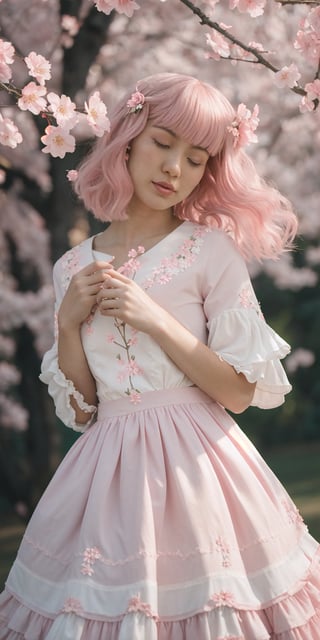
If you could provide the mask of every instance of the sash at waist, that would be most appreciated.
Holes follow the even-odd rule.
[[[172,405],[199,403],[202,404],[213,404],[214,402],[207,394],[196,387],[192,386],[188,387],[165,389],[147,392],[135,396],[135,402],[132,401],[129,396],[124,396],[120,398],[112,400],[102,400],[99,402],[97,419],[100,420],[107,417],[130,414],[147,409]]]

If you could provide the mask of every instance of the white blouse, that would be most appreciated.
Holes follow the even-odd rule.
[[[246,265],[231,239],[225,232],[186,221],[145,253],[142,248],[134,248],[121,270],[124,274],[133,279],[156,301],[192,333],[251,382],[257,382],[252,404],[265,409],[280,405],[291,388],[280,360],[291,351],[289,345],[266,324],[252,286]],[[108,400],[129,397],[133,404],[139,403],[140,394],[149,391],[178,388],[193,384],[150,336],[95,311],[82,325],[82,340],[89,366],[96,381],[98,398]],[[84,425],[77,425],[74,410],[69,402],[72,395],[83,409],[92,410],[58,367],[57,356],[57,341],[45,355],[42,363],[40,379],[48,385],[48,391],[54,400],[58,417],[67,425],[82,432],[93,422],[94,416]],[[56,262],[53,273],[57,310],[73,274],[97,258],[107,260],[110,256],[93,251],[93,236],[67,252]]]

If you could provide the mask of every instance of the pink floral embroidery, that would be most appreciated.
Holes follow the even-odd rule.
[[[287,514],[288,519],[289,523],[294,524],[301,524],[305,523],[297,507],[289,501],[284,499],[282,502],[284,508]]]
[[[131,350],[132,346],[136,345],[138,340],[137,335],[138,331],[115,319],[114,325],[120,337],[119,342],[115,337],[112,342],[124,350],[125,358],[123,358],[119,352],[117,355],[117,361],[121,368],[116,378],[121,382],[127,381],[128,385],[125,391],[125,393],[133,404],[136,404],[141,401],[140,394],[141,393],[134,383],[134,377],[143,374],[143,371],[136,361],[135,356]],[[131,336],[127,334],[131,332]]]
[[[239,294],[239,300],[242,307],[247,308],[251,308],[255,309],[258,315],[262,317],[263,317],[263,315],[261,311],[260,306],[256,298],[252,289],[248,284],[246,287],[243,287]]]
[[[117,361],[121,368],[117,376],[120,382],[127,380],[128,384],[125,393],[133,404],[140,403],[140,391],[136,386],[133,379],[135,376],[143,374],[143,370],[137,363],[134,355],[130,349],[138,343],[138,331],[115,318],[114,322],[114,326],[118,334],[118,338],[110,333],[107,337],[107,341],[118,345],[125,353],[125,359],[122,358],[120,353],[117,354]],[[137,249],[131,249],[128,253],[129,260],[122,265],[117,271],[134,280],[137,271],[141,265],[137,257],[145,252],[144,246],[138,246]]]
[[[216,546],[222,557],[222,566],[224,567],[228,567],[231,565],[230,556],[230,550],[229,545],[225,542],[221,536],[219,536],[216,540]]]
[[[63,607],[61,611],[64,613],[74,613],[80,616],[83,612],[83,608],[79,600],[71,597],[65,600]]]
[[[148,617],[156,619],[158,619],[158,616],[152,612],[150,604],[146,603],[141,600],[140,593],[131,598],[128,605],[127,612],[130,613],[135,612],[139,612],[143,613]]]
[[[62,258],[62,269],[63,267],[62,283],[63,289],[66,291],[69,285],[73,275],[74,275],[79,271],[80,265],[80,250],[83,243],[81,243],[64,254]],[[92,322],[97,308],[97,304],[92,310],[85,322],[84,326],[86,333],[91,334],[93,333]]]
[[[100,551],[95,547],[87,547],[83,553],[83,561],[81,567],[81,571],[84,575],[88,575],[90,576],[94,574],[93,566],[97,560],[102,557]]]
[[[208,602],[208,606],[212,608],[213,607],[227,606],[230,607],[234,606],[234,597],[232,593],[227,591],[219,591],[221,592],[216,592],[212,595],[211,595],[209,600]]]
[[[93,332],[92,324],[97,307],[97,305],[94,305],[94,306],[91,311],[91,312],[85,321],[85,330],[87,334],[92,334]]]
[[[117,379],[121,382],[127,381],[127,387],[125,393],[133,404],[137,404],[141,401],[140,392],[136,384],[135,377],[143,374],[143,370],[138,364],[132,349],[138,342],[138,331],[115,318],[114,325],[116,332],[115,334],[108,334],[106,338],[108,342],[119,346],[122,351],[118,353],[116,357],[119,368]],[[170,282],[175,275],[191,266],[200,250],[200,248],[203,243],[205,234],[211,230],[208,227],[195,225],[192,235],[184,241],[176,253],[168,257],[164,257],[161,262],[159,267],[152,270],[151,276],[144,281],[141,286],[146,290],[156,283],[161,285]],[[128,260],[117,270],[127,277],[134,279],[137,272],[141,266],[139,257],[146,252],[144,246],[138,246],[137,249],[131,249],[128,253]]]
[[[137,271],[141,265],[140,261],[138,260],[138,256],[144,254],[145,250],[143,246],[138,246],[137,250],[131,249],[128,253],[129,260],[124,263],[120,268],[119,266],[118,272],[128,277],[133,279]]]
[[[62,280],[62,285],[65,291],[66,291],[73,275],[78,272],[79,268],[80,258],[80,244],[66,252],[62,258],[61,257],[63,271]]]
[[[194,231],[190,237],[184,241],[178,252],[168,257],[163,258],[159,267],[153,269],[150,276],[145,280],[142,286],[146,291],[155,284],[163,285],[171,281],[174,276],[190,267],[193,263],[200,251],[200,248],[203,243],[205,234],[211,230],[207,227],[203,226],[194,229]]]
[[[139,391],[131,390],[129,395],[130,399],[131,402],[136,405],[137,403],[138,405],[141,401],[141,394]]]

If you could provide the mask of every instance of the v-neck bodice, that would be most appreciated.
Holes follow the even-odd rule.
[[[144,253],[135,252],[121,268],[122,272],[144,289],[148,295],[186,327],[198,340],[207,345],[233,366],[238,372],[243,371],[251,382],[258,381],[253,403],[263,407],[276,406],[283,401],[283,394],[291,389],[279,359],[288,353],[289,347],[265,322],[253,290],[245,263],[231,239],[223,231],[186,221]],[[143,392],[164,389],[179,389],[193,384],[149,335],[101,314],[96,310],[82,325],[82,341],[90,368],[97,382],[98,397],[102,400],[129,397],[133,403],[138,403]],[[97,254],[93,251],[93,238],[89,238],[68,252],[55,264],[54,275],[58,305],[73,275],[96,258]],[[45,370],[51,358],[53,368],[57,367],[55,345],[44,361]]]

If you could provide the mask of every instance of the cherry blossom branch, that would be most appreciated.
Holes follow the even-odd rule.
[[[282,5],[302,5],[302,4],[314,6],[320,5],[320,1],[318,0],[277,0],[278,3]]]
[[[275,66],[256,48],[246,44],[231,34],[223,27],[218,23],[212,20],[198,7],[190,0],[179,0],[191,10],[193,14],[199,16],[200,24],[208,26],[222,35],[228,40],[253,56],[254,56],[255,60],[250,60],[250,62],[263,65],[274,73],[278,73],[280,69]],[[289,88],[290,90],[302,96],[306,96],[307,93],[301,86],[297,85]],[[224,59],[232,59],[230,55]]]
[[[21,97],[21,90],[16,87],[10,83],[6,83],[0,82],[0,89],[5,90],[9,95],[13,95],[15,99],[17,99]]]

